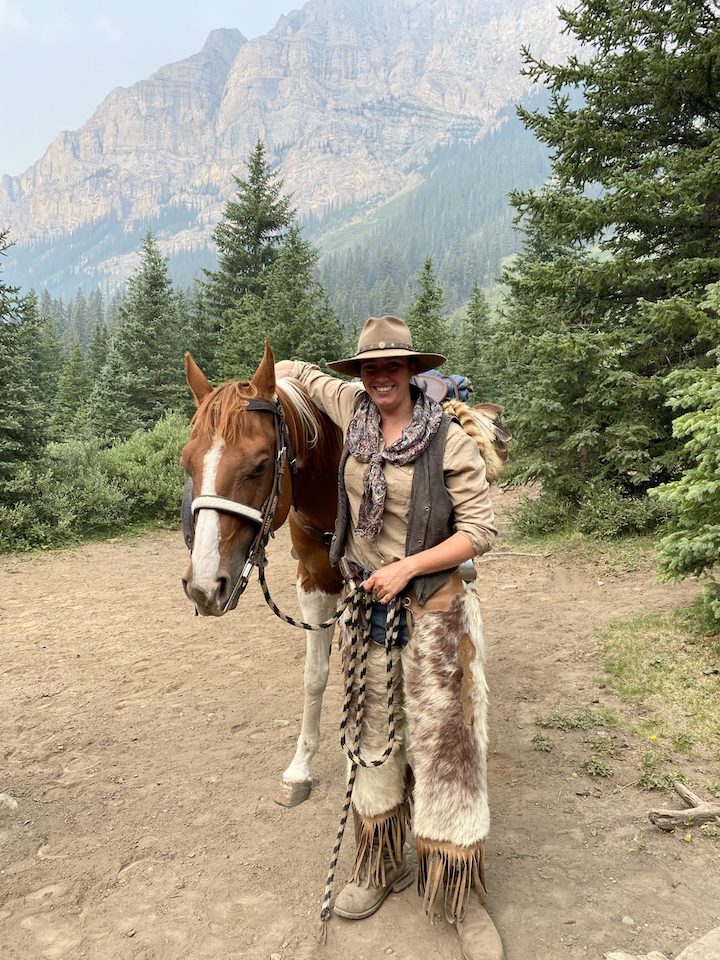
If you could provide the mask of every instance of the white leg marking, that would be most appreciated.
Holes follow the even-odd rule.
[[[220,561],[219,543],[220,539],[219,513],[214,510],[204,509],[198,512],[192,556],[193,585],[210,596],[215,593]],[[216,438],[204,458],[201,490],[199,495],[215,495],[217,471],[226,441],[222,438]]]
[[[319,746],[322,701],[328,678],[330,653],[334,626],[321,631],[306,631],[306,654],[304,674],[304,687],[305,693],[302,725],[294,758],[283,774],[283,782],[312,782],[311,762]],[[303,591],[298,583],[297,592],[304,619],[310,623],[322,622],[334,613],[338,595],[315,591],[308,593]]]

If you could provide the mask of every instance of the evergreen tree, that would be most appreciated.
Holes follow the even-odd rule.
[[[3,378],[3,387],[0,391],[0,494],[6,504],[12,496],[9,486],[22,464],[35,458],[41,450],[44,442],[45,427],[38,386],[34,376],[33,350],[35,346],[30,325],[23,313],[23,304],[19,288],[5,284],[0,275],[0,368]],[[0,257],[4,256],[11,245],[6,229],[0,232]]]
[[[475,281],[472,290],[472,294],[459,330],[456,349],[452,358],[454,367],[473,383],[475,400],[492,400],[497,394],[498,389],[490,347],[492,339],[492,328],[488,303],[479,284]]]
[[[446,348],[447,326],[442,314],[444,298],[436,277],[432,259],[427,256],[417,282],[420,288],[415,297],[407,314],[406,321],[412,333],[414,348],[419,351],[443,354]]]
[[[167,259],[161,255],[154,237],[149,231],[142,244],[140,266],[128,281],[127,292],[120,308],[111,351],[94,387],[90,403],[91,420],[99,435],[109,438],[125,438],[136,429],[151,427],[170,409],[182,409],[187,404],[182,357],[185,344],[177,309],[177,302],[167,270]]]
[[[283,183],[277,172],[271,170],[265,144],[258,140],[248,160],[247,181],[234,176],[236,187],[236,199],[227,203],[222,220],[215,229],[213,236],[218,249],[218,270],[213,272],[207,270],[205,283],[208,303],[213,313],[222,322],[227,311],[231,311],[245,295],[260,297],[264,291],[267,271],[277,257],[285,235],[294,218],[290,198],[282,193]]]
[[[109,348],[109,334],[108,329],[103,319],[98,319],[91,333],[88,346],[87,365],[87,374],[91,384],[94,384],[107,360]]]
[[[92,382],[87,361],[81,345],[77,342],[66,358],[59,380],[53,415],[53,425],[55,434],[62,438],[82,435],[86,408]]]
[[[311,244],[301,238],[299,228],[294,224],[289,230],[276,260],[268,272],[267,286],[262,302],[263,326],[278,358],[309,357],[318,363],[338,356],[343,346],[343,331],[315,274],[319,254]],[[257,366],[257,353],[253,359]]]
[[[707,609],[715,629],[720,629],[720,586],[714,574],[720,565],[720,347],[710,351],[716,362],[712,367],[680,370],[669,377],[671,407],[676,411],[683,411],[674,422],[674,434],[683,444],[683,454],[688,464],[681,477],[651,492],[671,511],[672,521],[671,530],[660,542],[659,558],[661,572],[665,579],[703,575],[710,580],[705,592]],[[720,345],[720,284],[709,285],[706,298],[697,307],[693,325],[704,326],[708,337]]]
[[[31,374],[36,387],[37,396],[43,421],[47,424],[52,416],[62,364],[61,338],[52,317],[40,311],[37,297],[33,290],[23,300],[22,308],[25,336],[30,344],[31,362]]]
[[[526,74],[550,88],[548,112],[520,110],[524,122],[553,153],[553,176],[543,188],[512,195],[527,237],[526,251],[503,275],[510,293],[501,330],[507,375],[506,388],[522,476],[542,480],[546,491],[580,502],[598,481],[628,494],[641,493],[677,470],[677,442],[672,435],[666,376],[680,367],[706,368],[712,342],[695,309],[707,285],[720,277],[720,178],[720,60],[717,55],[718,19],[715,8],[701,0],[582,0],[575,9],[560,11],[568,29],[590,52],[558,66],[535,60],[526,50]]]

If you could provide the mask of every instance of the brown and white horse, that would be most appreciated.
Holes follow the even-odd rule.
[[[292,543],[298,559],[297,594],[305,622],[320,623],[332,616],[343,584],[339,573],[329,565],[326,534],[333,531],[337,506],[337,472],[342,446],[341,432],[312,402],[297,382],[287,378],[276,384],[272,349],[266,344],[263,359],[250,382],[230,381],[214,389],[190,355],[186,354],[186,376],[197,405],[190,439],[180,459],[192,482],[192,506],[187,502],[186,538],[192,554],[182,583],[200,615],[220,616],[235,606],[250,573],[253,553],[263,533],[279,528],[289,516]],[[278,802],[289,807],[308,798],[312,782],[311,762],[318,749],[322,700],[327,683],[333,626],[320,631],[307,631],[302,725],[294,757],[283,774]],[[458,416],[466,431],[475,437],[485,457],[490,481],[501,471],[505,458],[504,440],[508,437],[498,420],[499,407],[490,404],[473,408],[451,403],[445,409]],[[291,446],[296,464],[291,476],[286,470],[282,488],[278,490],[278,468],[287,445]]]
[[[185,591],[201,615],[220,616],[235,605],[237,598],[232,596],[258,532],[259,517],[272,492],[277,451],[277,419],[269,409],[277,396],[295,461],[292,477],[287,470],[271,524],[274,531],[288,518],[293,546],[298,558],[297,593],[304,620],[312,624],[326,621],[334,612],[343,581],[330,565],[324,534],[334,529],[337,500],[337,473],[342,441],[339,429],[313,405],[300,386],[290,379],[276,385],[273,352],[267,344],[264,357],[250,382],[231,381],[214,389],[189,354],[185,356],[187,379],[197,405],[191,436],[180,460],[193,482],[194,527],[190,561],[183,580]],[[308,798],[312,782],[311,761],[318,749],[322,700],[327,682],[333,627],[306,633],[305,690],[302,725],[293,759],[284,772],[278,802],[290,807]],[[246,505],[249,512],[234,513],[230,504]]]

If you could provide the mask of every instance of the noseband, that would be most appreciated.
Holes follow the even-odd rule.
[[[258,525],[257,533],[249,550],[244,566],[223,609],[224,613],[234,608],[248,584],[253,566],[264,567],[266,563],[265,549],[270,536],[282,488],[286,465],[290,467],[291,475],[295,473],[296,466],[286,421],[280,401],[276,396],[272,401],[261,399],[247,399],[243,401],[248,412],[262,412],[271,414],[274,418],[275,432],[275,452],[273,482],[270,493],[260,510],[230,498],[214,495],[201,495],[193,499],[193,485],[191,477],[187,479],[184,490],[182,508],[182,523],[185,543],[191,552],[193,547],[195,517],[200,510],[209,509],[251,520]]]

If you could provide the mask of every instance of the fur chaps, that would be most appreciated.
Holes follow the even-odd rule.
[[[471,887],[484,894],[483,843],[489,830],[486,770],[488,693],[485,677],[483,636],[479,600],[473,586],[466,584],[445,610],[430,610],[416,618],[410,641],[399,656],[396,651],[394,676],[398,701],[398,740],[389,761],[377,768],[359,768],[353,797],[358,845],[355,873],[378,885],[384,874],[383,862],[396,863],[411,799],[418,860],[418,888],[429,916],[434,916],[437,899],[442,896],[446,917],[452,922],[462,918]],[[367,670],[367,702],[362,737],[362,755],[372,758],[382,752],[386,731],[386,690],[385,651],[372,643]]]

